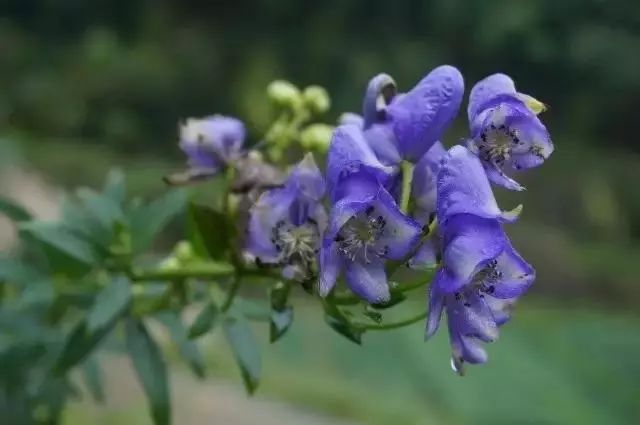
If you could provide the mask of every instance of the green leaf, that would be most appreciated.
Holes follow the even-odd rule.
[[[94,354],[86,359],[82,366],[83,379],[94,400],[101,403],[103,402],[105,397],[103,388],[102,377],[102,372],[96,355]]]
[[[289,292],[290,292],[290,285],[283,282],[277,282],[270,287],[269,294],[271,307],[270,320],[270,342],[274,342],[284,335],[291,325],[293,320],[293,311],[291,307],[287,305]]]
[[[32,282],[46,279],[46,277],[38,270],[29,265],[24,263],[19,260],[4,258],[0,258],[0,281],[8,281],[23,284],[28,284]]]
[[[133,248],[134,252],[139,252],[149,248],[158,233],[174,218],[184,210],[186,203],[186,194],[184,190],[174,190],[169,192],[160,198],[146,205],[139,206],[131,211],[130,216]]]
[[[148,399],[153,420],[156,425],[169,425],[171,420],[171,409],[169,395],[167,368],[161,352],[142,321],[129,318],[126,322],[126,345],[135,370]]]
[[[129,280],[123,277],[119,277],[114,279],[97,295],[93,306],[87,317],[87,328],[89,332],[93,332],[103,327],[110,322],[116,320],[120,317],[129,305],[132,298],[131,286]]]
[[[81,320],[74,328],[66,340],[63,348],[57,359],[53,368],[54,373],[58,375],[62,375],[70,369],[82,361],[93,351],[112,329],[116,322],[116,319],[110,322],[93,332],[88,332],[87,320]]]
[[[10,219],[17,222],[31,220],[32,218],[31,214],[25,209],[21,206],[14,202],[14,201],[4,197],[0,197],[0,213],[6,216]]]
[[[352,342],[361,345],[362,341],[363,330],[353,326],[345,315],[335,306],[331,304],[325,304],[325,321],[332,329]]]
[[[99,260],[99,256],[95,248],[87,241],[81,238],[59,224],[39,221],[33,221],[20,224],[20,231],[25,233],[54,249],[65,254],[82,263],[88,265],[96,264]]]
[[[103,190],[103,194],[112,200],[118,205],[122,205],[125,202],[126,194],[125,177],[123,172],[118,169],[113,169],[109,171],[105,182]]]
[[[227,217],[222,213],[206,206],[190,203],[188,211],[188,227],[189,239],[196,253],[202,257],[216,259],[223,258],[229,247],[232,237],[230,229],[232,225],[228,223]]]
[[[82,188],[77,191],[77,195],[91,216],[96,218],[99,223],[106,229],[111,230],[115,221],[118,220],[122,220],[123,214],[119,204],[108,197],[86,188]]]
[[[225,320],[223,324],[225,335],[234,355],[241,372],[244,384],[246,389],[249,394],[253,394],[259,383],[261,372],[261,360],[259,346],[251,329],[248,322],[244,319],[230,317]]]
[[[290,327],[293,321],[293,310],[289,305],[282,310],[278,311],[274,310],[271,312],[270,329],[270,342],[275,342],[283,336]]]
[[[219,308],[212,302],[208,302],[198,314],[189,329],[188,334],[188,338],[193,339],[199,337],[210,331],[215,324],[219,315]]]
[[[156,315],[157,319],[168,329],[173,341],[178,348],[183,359],[188,362],[189,366],[197,377],[202,378],[205,376],[205,367],[204,360],[197,345],[188,338],[187,332],[178,314],[172,311],[168,311]]]

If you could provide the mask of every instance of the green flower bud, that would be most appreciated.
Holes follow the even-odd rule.
[[[323,113],[329,110],[331,102],[330,103],[330,98],[327,92],[323,87],[313,85],[306,88],[305,89],[302,95],[304,104],[313,112],[319,114]]]
[[[185,240],[178,242],[174,249],[174,254],[176,259],[181,263],[186,263],[194,259],[194,253],[193,248],[190,242]]]
[[[177,258],[173,257],[168,257],[159,264],[158,269],[161,271],[172,271],[180,269],[180,263]]]
[[[300,91],[296,86],[289,82],[284,80],[275,80],[267,86],[267,94],[269,99],[279,106],[292,107],[296,106],[301,100],[301,95]]]
[[[324,124],[312,124],[304,129],[300,134],[300,144],[307,150],[315,150],[321,152],[326,152],[328,149],[334,128],[332,126]]]

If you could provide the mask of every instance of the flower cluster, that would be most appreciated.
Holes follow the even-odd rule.
[[[490,75],[471,88],[468,104],[469,134],[448,151],[441,141],[457,116],[464,97],[463,75],[454,67],[446,65],[435,68],[406,93],[399,93],[392,77],[382,73],[371,79],[365,91],[361,114],[345,113],[332,134],[326,158],[326,173],[324,177],[310,153],[291,168],[285,181],[260,193],[250,208],[244,252],[259,265],[280,266],[283,279],[297,281],[316,281],[319,295],[330,300],[336,286],[343,282],[353,294],[374,307],[391,301],[392,288],[387,275],[401,264],[417,270],[437,270],[430,288],[426,335],[428,339],[438,330],[443,312],[447,318],[454,370],[462,375],[464,363],[484,363],[488,357],[481,344],[496,340],[499,327],[507,321],[512,304],[534,282],[535,270],[515,251],[502,227],[517,220],[521,207],[505,212],[498,207],[490,183],[512,190],[524,189],[509,173],[541,165],[554,150],[550,137],[538,115],[547,108],[531,96],[518,92],[511,78],[503,74]],[[216,116],[200,120],[188,120],[181,130],[181,146],[189,158],[189,165],[198,173],[215,173],[246,156],[242,148],[245,134],[243,125],[235,119]],[[277,86],[279,96],[300,96]],[[277,161],[283,157],[283,143],[279,142]],[[290,101],[294,110],[301,102]],[[282,135],[288,127],[280,123]]]

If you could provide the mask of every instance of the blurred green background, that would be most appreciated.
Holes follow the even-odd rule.
[[[132,191],[144,195],[163,191],[160,175],[182,167],[183,158],[176,146],[178,120],[218,112],[244,117],[255,142],[274,117],[265,97],[265,85],[277,78],[327,87],[334,103],[326,121],[333,122],[342,111],[359,111],[363,89],[370,76],[383,71],[393,75],[402,90],[408,89],[431,68],[444,62],[460,67],[468,85],[497,70],[512,75],[521,89],[551,106],[542,117],[552,134],[557,150],[544,166],[521,177],[528,190],[519,194],[497,193],[504,208],[524,202],[522,221],[508,229],[517,246],[538,271],[538,280],[497,343],[489,347],[490,362],[460,379],[449,371],[446,336],[423,345],[421,325],[394,333],[367,336],[363,347],[352,346],[325,328],[313,306],[301,309],[292,331],[279,346],[265,346],[267,361],[262,396],[288,401],[278,409],[313,409],[315,417],[342,417],[365,424],[640,424],[640,288],[637,269],[640,258],[640,118],[640,2],[633,0],[495,1],[491,0],[383,1],[371,0],[279,1],[127,0],[3,0],[0,9],[0,189],[24,200],[32,196],[31,209],[54,209],[57,193],[79,185],[97,186],[114,165],[127,171]],[[134,403],[97,408],[87,401],[71,407],[66,423],[147,423],[142,397]],[[205,396],[213,389],[176,377],[175,403],[217,403]],[[214,342],[206,341],[217,376],[237,380],[235,369]],[[466,124],[463,113],[444,141],[451,145],[465,136]],[[243,410],[260,407],[256,401],[231,412],[225,423],[242,424]],[[213,423],[213,419],[203,416],[177,423]],[[292,414],[279,423],[308,423]],[[41,203],[50,196],[54,205]]]

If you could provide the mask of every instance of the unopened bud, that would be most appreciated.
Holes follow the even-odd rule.
[[[300,134],[300,142],[303,147],[308,150],[315,150],[321,152],[326,152],[329,146],[334,128],[332,126],[324,124],[312,124],[304,129]]]
[[[280,106],[287,106],[292,107],[298,104],[301,99],[301,95],[300,91],[296,86],[289,82],[284,80],[274,80],[267,88],[267,93],[270,100]]]
[[[181,263],[186,263],[190,261],[194,258],[194,253],[193,248],[190,242],[184,240],[177,243],[174,249],[174,254],[176,259]]]
[[[323,113],[329,110],[330,106],[330,98],[326,90],[322,87],[315,85],[313,85],[306,88],[305,89],[302,95],[303,97],[303,101],[311,111],[317,114]]]

